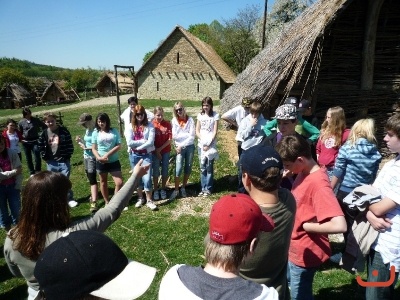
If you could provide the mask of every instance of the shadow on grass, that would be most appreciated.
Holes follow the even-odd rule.
[[[321,288],[315,296],[314,298],[317,300],[329,300],[346,299],[361,300],[365,299],[365,288],[358,285],[355,278],[348,284],[339,286],[340,287],[335,287]]]

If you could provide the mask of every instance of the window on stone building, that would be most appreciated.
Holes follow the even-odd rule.
[[[201,84],[197,83],[197,91],[199,94],[200,90],[200,85]]]
[[[177,54],[176,59],[178,65],[180,63],[180,59],[179,52],[177,52]]]
[[[159,91],[159,82],[157,82],[156,85],[156,90]]]

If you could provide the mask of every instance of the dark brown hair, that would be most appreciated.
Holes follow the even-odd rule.
[[[311,153],[310,146],[306,140],[302,137],[298,135],[290,135],[282,138],[280,142],[275,146],[275,150],[279,153],[283,161],[287,161],[294,162],[299,157],[304,157],[308,159],[312,159]]]
[[[36,260],[44,249],[47,235],[50,231],[57,230],[63,231],[67,229],[70,223],[70,215],[68,203],[68,192],[71,188],[71,183],[69,179],[61,173],[47,171],[43,171],[31,177],[28,181],[22,192],[21,205],[22,206],[19,223],[10,231],[10,237],[14,243],[13,247],[23,255],[32,260]]]

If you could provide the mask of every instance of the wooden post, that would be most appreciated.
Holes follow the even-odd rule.
[[[266,27],[267,11],[268,0],[265,0],[264,13],[263,21],[262,38],[262,44],[261,49],[264,49],[265,45],[266,36],[265,35]]]
[[[361,90],[372,90],[373,85],[374,62],[376,39],[376,33],[380,11],[382,5],[385,0],[368,0],[368,7],[365,27],[363,47],[362,60],[361,86]]]
[[[368,0],[368,4],[364,36],[362,58],[362,67],[361,74],[360,87],[361,91],[368,91],[372,90],[373,86],[373,82],[375,55],[376,38],[376,34],[380,12],[381,7],[384,1],[385,0]],[[362,101],[363,105],[363,108],[357,112],[358,117],[365,117],[368,112],[368,105],[369,101]]]

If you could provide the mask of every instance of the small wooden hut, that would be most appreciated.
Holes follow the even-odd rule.
[[[51,82],[49,86],[45,89],[41,97],[40,98],[40,102],[45,103],[57,103],[62,102],[68,100],[68,96],[56,82]]]
[[[0,108],[4,109],[8,109],[19,108],[29,105],[35,104],[36,100],[33,94],[28,91],[22,86],[18,84],[9,84],[4,87],[0,90]]]
[[[112,72],[107,72],[102,76],[96,84],[95,86],[98,92],[102,95],[111,95],[115,94],[116,90],[116,85],[115,74]],[[133,93],[134,91],[134,82],[133,77],[125,73],[118,73],[118,83],[119,91],[122,93]]]
[[[357,119],[368,116],[375,119],[378,127],[378,138],[382,140],[383,123],[398,105],[400,95],[400,0],[321,0],[316,2],[285,28],[275,41],[260,52],[237,78],[235,82],[225,93],[221,102],[221,112],[239,104],[242,97],[247,96],[263,102],[266,117],[273,116],[275,108],[289,95],[311,100],[319,118],[323,119],[327,109],[333,106],[342,106],[345,110],[349,127]]]

